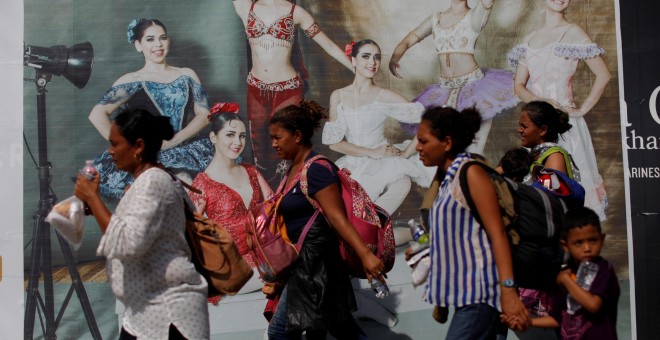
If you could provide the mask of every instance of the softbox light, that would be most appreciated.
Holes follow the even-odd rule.
[[[86,85],[91,73],[93,58],[93,48],[90,42],[85,42],[76,44],[68,48],[64,45],[60,45],[49,47],[45,47],[26,45],[24,53],[24,65],[40,69],[58,76],[62,75],[78,88],[82,89]]]

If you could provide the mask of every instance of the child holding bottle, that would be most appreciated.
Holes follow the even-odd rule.
[[[560,287],[560,291],[554,299],[548,316],[532,319],[532,326],[537,327],[554,328],[559,327],[561,339],[617,339],[616,327],[617,307],[620,291],[619,283],[612,264],[599,255],[604,243],[605,234],[602,232],[598,215],[591,209],[583,207],[569,211],[566,215],[565,226],[563,233],[561,244],[570,256],[566,268],[557,275],[557,282]]]

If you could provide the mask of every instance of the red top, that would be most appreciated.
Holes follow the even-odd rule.
[[[253,10],[254,6],[254,2],[251,6],[247,19],[247,24],[246,31],[248,38],[259,38],[265,35],[269,35],[276,39],[285,41],[292,44],[294,40],[295,26],[294,27],[293,13],[295,8],[295,4],[293,4],[289,13],[282,16],[268,26],[256,14]]]
[[[192,184],[196,188],[203,192],[200,194],[189,192],[191,200],[196,204],[205,203],[205,212],[207,216],[221,225],[229,232],[241,254],[251,267],[255,267],[255,263],[250,254],[246,240],[246,236],[245,227],[247,223],[246,216],[248,209],[243,203],[243,199],[240,194],[223,183],[213,180],[204,172],[197,174]],[[245,164],[241,164],[247,171],[250,185],[253,190],[252,197],[249,204],[251,207],[263,201],[264,199],[258,178],[258,173],[256,169],[253,165]]]

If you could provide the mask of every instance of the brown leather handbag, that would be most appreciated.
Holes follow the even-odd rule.
[[[192,261],[198,272],[204,276],[208,283],[208,296],[212,297],[225,294],[232,295],[237,293],[253,275],[253,271],[247,262],[243,259],[230,234],[220,225],[211,219],[198,213],[186,208],[186,237],[192,253]]]

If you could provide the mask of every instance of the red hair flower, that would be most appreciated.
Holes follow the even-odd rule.
[[[356,43],[356,42],[353,41],[345,45],[345,47],[344,52],[346,56],[350,57],[352,56],[352,52],[354,47]]]
[[[210,114],[206,117],[210,120],[211,120],[216,116],[226,112],[230,112],[236,114],[237,114],[239,110],[239,106],[236,102],[231,102],[227,103],[219,102],[213,105],[210,109]]]

